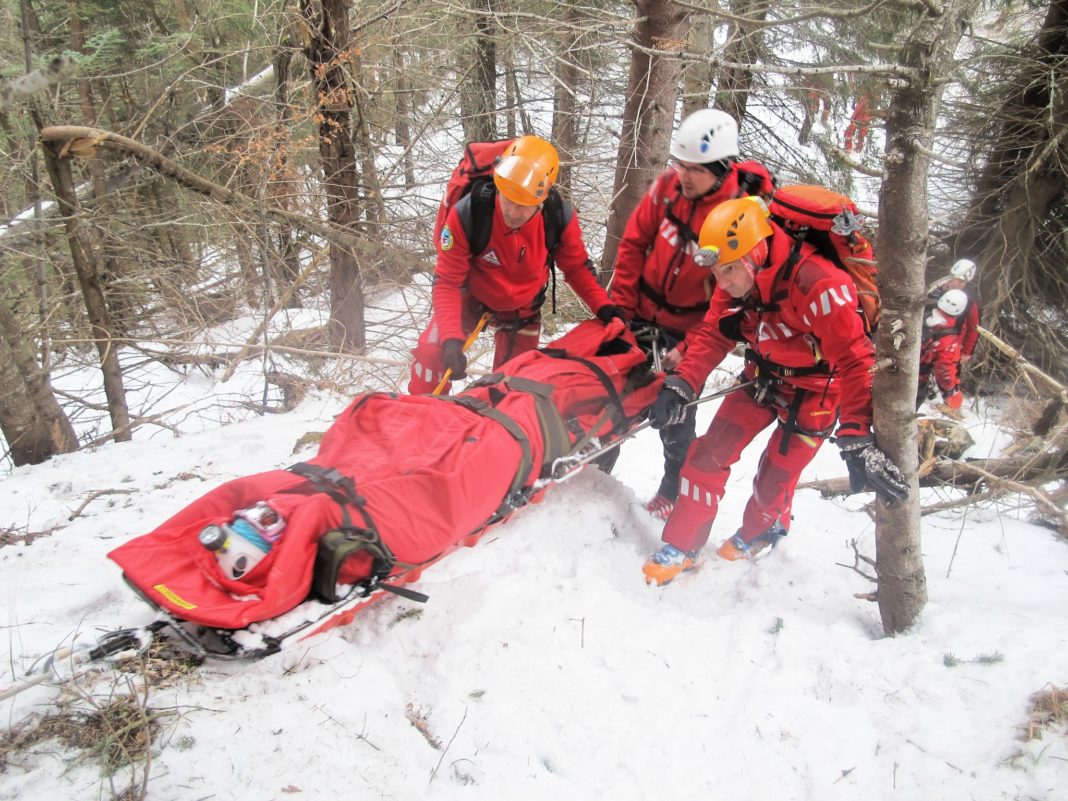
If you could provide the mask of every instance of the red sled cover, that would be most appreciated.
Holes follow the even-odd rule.
[[[318,454],[309,463],[350,477],[382,539],[399,562],[417,565],[428,563],[492,521],[511,491],[532,485],[586,433],[604,438],[626,430],[654,400],[662,379],[647,369],[645,356],[622,324],[589,320],[540,351],[527,352],[501,367],[501,371],[453,399],[373,393],[357,397],[324,434]],[[235,629],[282,614],[308,598],[319,537],[342,524],[342,506],[326,493],[310,490],[308,479],[288,470],[275,470],[232,480],[206,494],[150,532],[109,552],[130,582],[151,601],[180,619],[211,627]],[[287,521],[284,532],[265,557],[238,581],[224,576],[213,554],[200,545],[198,535],[205,526],[229,521],[235,512],[260,501],[265,501]],[[373,559],[361,551],[345,564],[342,580],[349,584],[369,575]],[[348,518],[361,523],[360,513],[349,508]]]

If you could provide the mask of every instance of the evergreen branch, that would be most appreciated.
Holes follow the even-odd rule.
[[[256,199],[205,179],[180,165],[149,146],[115,133],[83,126],[49,126],[40,131],[41,142],[65,142],[59,156],[75,155],[86,158],[94,157],[97,147],[105,147],[129,154],[160,175],[170,179],[191,190],[223,204],[245,209],[257,216],[263,215],[275,222],[283,222],[302,229],[336,244],[354,248],[370,243],[362,236],[301,215],[272,208],[262,208]]]

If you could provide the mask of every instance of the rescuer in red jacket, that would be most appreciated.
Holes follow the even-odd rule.
[[[710,372],[741,341],[747,345],[744,377],[758,383],[730,395],[721,404],[706,434],[692,444],[682,469],[679,499],[663,531],[664,546],[644,564],[646,582],[664,584],[696,565],[697,553],[706,543],[733,464],[756,435],[773,423],[778,424],[760,460],[740,529],[716,551],[723,559],[748,559],[787,534],[794,488],[802,471],[838,423],[836,440],[849,469],[851,483],[858,490],[868,485],[890,500],[907,497],[909,487],[897,467],[875,446],[871,430],[871,371],[874,354],[858,311],[856,290],[851,277],[804,244],[790,280],[780,287],[780,273],[796,244],[793,238],[768,219],[767,208],[758,197],[726,201],[711,212],[701,228],[699,260],[710,264],[718,284],[711,306],[678,367],[666,379],[650,414],[654,428],[681,420],[686,404],[694,400]]]
[[[480,253],[471,253],[460,217],[461,204],[470,199],[470,194],[450,209],[437,244],[438,253],[432,293],[433,316],[428,328],[421,335],[414,350],[408,392],[415,395],[433,392],[450,370],[449,379],[466,378],[467,361],[463,343],[486,311],[490,314],[490,326],[495,328],[494,368],[520,353],[538,348],[541,325],[541,311],[550,275],[549,253],[546,243],[542,207],[558,174],[559,158],[553,145],[533,135],[517,139],[495,166],[493,180],[495,196],[492,206],[493,219],[488,244]],[[567,212],[554,257],[566,280],[580,298],[605,322],[620,314],[595,278],[576,214],[565,204]],[[447,394],[451,384],[446,382],[442,391]]]
[[[958,410],[962,407],[963,396],[960,385],[958,367],[962,354],[961,320],[966,314],[970,300],[962,289],[948,289],[940,296],[935,307],[925,318],[922,333],[917,400],[917,410],[926,398],[930,380],[932,375],[946,405],[951,409]]]
[[[944,293],[953,290],[960,290],[966,295],[968,303],[964,311],[956,316],[956,328],[960,336],[960,363],[965,364],[971,359],[979,338],[980,316],[979,304],[969,289],[969,283],[974,279],[977,269],[976,264],[969,259],[963,258],[957,260],[951,267],[949,275],[936,282],[929,291],[927,301],[928,313],[933,309]]]
[[[655,179],[629,218],[619,245],[610,292],[612,301],[622,309],[643,348],[653,357],[656,369],[672,369],[685,353],[687,332],[699,324],[708,309],[715,283],[711,272],[694,264],[699,229],[709,211],[725,200],[752,194],[770,195],[775,187],[767,170],[757,162],[734,163],[739,153],[737,123],[729,114],[712,108],[696,111],[684,119],[670,144],[671,167]],[[657,493],[644,507],[654,516],[667,520],[678,494],[679,474],[688,448],[695,436],[695,416],[691,410],[680,423],[660,429],[666,467]]]

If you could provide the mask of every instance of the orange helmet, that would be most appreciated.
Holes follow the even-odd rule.
[[[712,267],[719,263],[727,263],[739,260],[746,255],[760,242],[772,235],[773,230],[768,221],[769,211],[765,202],[760,197],[750,196],[725,201],[714,207],[705,219],[699,235],[699,250],[694,259],[701,266]]]
[[[505,151],[494,170],[494,183],[500,193],[512,202],[525,206],[537,206],[545,201],[559,171],[559,159],[556,149],[548,142],[536,136],[524,136],[515,140]]]

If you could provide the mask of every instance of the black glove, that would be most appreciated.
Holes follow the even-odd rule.
[[[607,325],[615,318],[620,320],[624,323],[627,322],[622,309],[614,304],[606,304],[596,311],[595,316],[603,323]]]
[[[463,341],[459,339],[449,339],[444,341],[442,346],[443,360],[445,368],[451,370],[450,378],[456,380],[466,378],[467,358],[463,351]]]
[[[853,492],[861,492],[870,487],[885,499],[890,501],[905,500],[909,494],[909,485],[899,468],[881,451],[874,444],[873,435],[853,436],[837,436],[836,442],[846,463],[849,474],[850,485]]]
[[[649,413],[649,418],[654,429],[659,429],[680,423],[684,420],[686,413],[686,405],[695,399],[694,390],[682,379],[675,375],[668,375]]]

